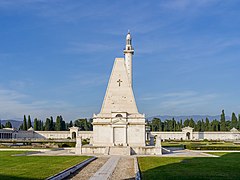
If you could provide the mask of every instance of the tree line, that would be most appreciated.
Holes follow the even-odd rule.
[[[79,127],[80,130],[83,131],[91,131],[92,129],[92,119],[78,119],[73,122],[74,121],[70,121],[69,123],[66,123],[61,115],[57,116],[55,120],[55,122],[52,116],[44,121],[40,120],[41,119],[34,118],[33,123],[29,114],[28,117],[25,115],[24,114],[23,121],[23,122],[20,127],[19,130],[29,130],[27,129],[32,128],[36,131],[64,131],[69,130],[69,128],[74,126]],[[7,121],[5,125],[5,126],[0,123],[0,129],[3,128],[12,128],[12,125],[10,121]]]
[[[232,113],[231,120],[226,120],[226,119],[224,111],[223,109],[219,120],[216,119],[210,122],[208,118],[195,121],[194,120],[193,118],[187,119],[183,121],[184,120],[177,121],[173,118],[169,120],[167,119],[163,121],[160,121],[162,120],[158,118],[154,118],[150,121],[147,121],[147,127],[148,125],[150,131],[181,131],[183,127],[187,127],[188,126],[194,128],[194,131],[201,131],[199,132],[206,131],[228,131],[232,129],[233,128],[240,130],[240,114],[238,115],[238,119],[234,112]]]

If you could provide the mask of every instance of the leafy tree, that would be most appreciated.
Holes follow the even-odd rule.
[[[12,128],[12,125],[10,121],[7,121],[5,125],[5,128]]]
[[[31,126],[32,128],[31,119],[30,115],[28,115],[28,116],[27,128],[28,130]]]
[[[152,124],[151,122],[152,126],[151,127],[152,131],[160,131],[161,124],[161,120],[158,118],[153,118],[152,120]]]
[[[92,119],[89,120],[89,121],[86,119],[78,119],[74,121],[74,126],[78,127],[81,129],[79,130],[86,131],[92,130],[92,123],[91,125]]]
[[[27,120],[25,115],[24,114],[23,126],[23,130],[27,130]]]
[[[220,122],[220,131],[226,131],[226,123],[224,110],[222,110],[222,112]]]
[[[232,127],[237,128],[238,128],[238,120],[234,112],[232,113],[231,124],[231,128],[234,128]]]

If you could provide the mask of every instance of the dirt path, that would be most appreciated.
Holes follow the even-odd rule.
[[[130,157],[125,156],[127,157],[121,157],[114,172],[113,173],[112,177],[109,179],[114,180],[133,179],[135,179],[134,168],[134,158],[129,156]]]
[[[109,158],[107,157],[98,157],[98,158],[79,171],[75,172],[74,174],[67,178],[65,179],[68,180],[79,180],[79,179],[83,180],[87,180],[97,172],[97,170],[98,170],[106,163]]]

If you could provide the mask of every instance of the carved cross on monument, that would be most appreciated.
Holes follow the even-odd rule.
[[[119,79],[117,82],[119,83],[119,88],[121,86],[121,82],[123,82]]]

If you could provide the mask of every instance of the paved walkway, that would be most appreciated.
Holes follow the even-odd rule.
[[[110,178],[114,171],[117,165],[120,158],[119,156],[111,156],[107,162],[89,179],[92,180],[106,180]]]
[[[97,159],[93,161],[82,169],[80,170],[79,170],[69,177],[68,177],[64,180],[79,180],[79,179],[83,180],[87,180],[93,176],[104,164],[108,161],[109,157],[98,157]]]
[[[133,180],[135,179],[134,162],[134,158],[129,156],[122,156],[120,159],[114,172],[110,179],[113,180],[122,180],[124,179]]]
[[[163,154],[162,157],[219,157],[214,155],[209,154],[199,151],[195,151],[184,149],[186,150],[180,150],[172,151],[171,153]]]

